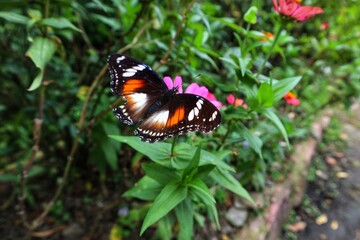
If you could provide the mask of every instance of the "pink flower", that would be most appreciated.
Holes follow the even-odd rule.
[[[242,106],[243,107],[246,109],[248,108],[248,106],[243,99],[237,98],[235,99],[234,95],[233,94],[229,94],[226,100],[227,100],[228,103],[235,106],[236,107]]]
[[[303,6],[299,3],[302,1],[296,0],[273,0],[274,8],[274,10],[280,14],[287,16],[299,21],[305,21],[317,14],[319,14],[323,13],[323,9],[319,7]]]
[[[222,103],[216,100],[215,96],[211,93],[209,91],[206,87],[202,86],[201,87],[197,84],[196,83],[192,83],[186,88],[185,93],[193,94],[198,95],[205,98],[211,102],[212,104],[218,108],[222,107]],[[176,76],[174,80],[174,83],[170,77],[166,76],[165,78],[164,76],[164,81],[169,89],[171,89],[175,87],[178,87],[178,94],[179,94],[183,93],[182,84],[182,80],[181,76]]]
[[[294,93],[290,92],[288,92],[288,93],[284,95],[284,98],[286,102],[290,105],[297,106],[300,104],[300,100],[298,99]]]
[[[324,21],[326,22],[322,22],[320,26],[320,30],[324,30],[323,31],[328,29],[330,25],[328,21]]]

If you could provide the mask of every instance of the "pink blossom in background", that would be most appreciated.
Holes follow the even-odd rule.
[[[198,95],[205,98],[211,102],[212,104],[218,108],[222,107],[222,103],[218,101],[217,100],[213,94],[209,92],[209,91],[206,87],[202,86],[200,86],[196,83],[192,83],[186,88],[185,93],[193,94]],[[167,76],[163,78],[168,88],[171,89],[174,87],[178,87],[178,94],[183,93],[182,84],[182,80],[181,76],[176,76],[173,83],[171,78]]]
[[[288,92],[288,93],[284,95],[284,98],[286,102],[290,105],[297,106],[300,104],[300,101],[294,93],[290,92]]]
[[[299,3],[302,1],[296,0],[273,0],[274,8],[275,11],[282,15],[290,17],[298,21],[305,21],[317,14],[319,14],[323,13],[323,9],[319,7],[305,6],[303,6]]]
[[[235,106],[236,107],[242,106],[243,107],[246,109],[248,108],[248,106],[243,99],[237,98],[235,99],[234,95],[233,94],[229,94],[226,100],[227,100],[228,103]]]
[[[320,29],[323,30],[323,31],[328,29],[330,25],[329,22],[325,21],[326,22],[322,22],[320,26]]]

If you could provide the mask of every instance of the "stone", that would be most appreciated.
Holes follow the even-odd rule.
[[[248,211],[243,209],[238,209],[234,207],[232,207],[227,211],[226,215],[226,219],[229,223],[235,227],[239,227],[243,226],[246,220],[248,215]]]

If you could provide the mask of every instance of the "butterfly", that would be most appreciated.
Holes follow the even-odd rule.
[[[108,67],[110,74],[110,86],[111,92],[121,97],[125,102],[120,106],[113,108],[113,112],[117,118],[125,124],[130,125],[139,124],[134,134],[140,137],[141,140],[152,143],[166,139],[175,135],[181,135],[190,132],[198,131],[208,133],[212,131],[219,126],[221,119],[220,111],[207,99],[198,95],[186,93],[177,94],[178,88],[176,87],[169,89],[166,84],[152,68],[141,62],[130,57],[118,54],[109,55],[108,62]]]

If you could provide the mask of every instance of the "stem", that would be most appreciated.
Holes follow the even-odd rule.
[[[158,65],[153,69],[156,70],[161,66],[167,62],[168,57],[174,46],[182,28],[182,26],[185,21],[188,17],[188,15],[191,9],[195,2],[195,0],[192,0],[185,11],[181,20],[177,27],[177,31],[176,31],[175,35],[171,41],[167,51],[166,52],[163,57],[160,61]]]
[[[277,31],[274,39],[271,46],[269,51],[266,56],[263,63],[262,64],[256,76],[256,80],[262,72],[271,55],[274,48],[277,42],[283,28],[283,23],[281,22],[279,27]]]
[[[226,133],[222,138],[220,142],[221,142],[218,146],[216,150],[218,151],[224,144],[228,136],[232,130],[234,125],[234,121],[235,120],[231,119],[229,125],[229,126]]]
[[[248,37],[246,36],[244,40],[242,45],[243,45],[241,48],[241,52],[242,56],[240,57],[242,57],[247,54],[247,51],[245,51],[246,49],[246,44]],[[247,36],[248,35],[251,25],[250,23],[247,23],[246,32]]]
[[[173,140],[171,148],[171,157],[175,156],[174,155],[174,150],[177,140],[178,136],[177,135],[173,137]]]

